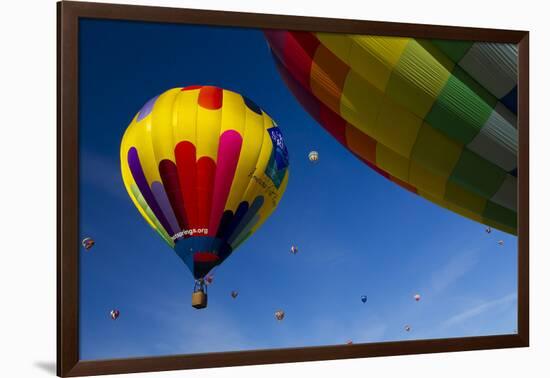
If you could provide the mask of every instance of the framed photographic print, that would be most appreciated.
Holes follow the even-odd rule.
[[[518,31],[133,6],[62,1],[58,6],[58,376],[122,373],[529,346],[528,275],[529,206],[528,201],[528,32]]]

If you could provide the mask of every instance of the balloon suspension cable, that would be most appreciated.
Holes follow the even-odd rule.
[[[204,278],[198,278],[200,279],[196,279],[194,285],[194,292],[202,292],[206,294],[207,292],[207,286],[205,282]]]
[[[198,309],[202,309],[207,307],[207,286],[202,278],[195,280],[194,290],[192,296],[192,307]]]

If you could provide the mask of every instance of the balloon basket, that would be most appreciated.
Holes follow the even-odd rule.
[[[197,291],[192,294],[192,306],[196,309],[202,309],[207,307],[207,294],[201,291]]]

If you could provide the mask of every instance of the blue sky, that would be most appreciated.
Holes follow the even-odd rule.
[[[301,108],[279,77],[262,34],[259,30],[98,20],[80,20],[79,122],[80,164],[80,234],[93,237],[97,244],[89,251],[80,250],[80,358],[84,360],[321,345],[416,339],[516,333],[517,237],[494,230],[488,235],[483,225],[454,214],[404,190],[369,169],[337,143]],[[214,282],[209,288],[209,307],[198,312],[189,305],[194,278],[177,256],[143,220],[125,192],[119,169],[119,148],[122,135],[134,115],[148,99],[172,87],[195,85],[216,85],[248,96],[274,118],[284,134],[290,157],[290,178],[288,187],[276,211],[260,229],[214,272]],[[319,151],[319,162],[313,166],[306,157],[311,150]],[[287,314],[283,322],[274,320],[274,312],[280,308]],[[109,317],[110,309],[120,309],[120,318],[113,322]],[[298,255],[290,255],[289,248],[293,244],[299,247]],[[240,291],[237,299],[230,298],[231,289]],[[416,292],[423,296],[419,303],[412,299]],[[406,323],[412,327],[411,333],[403,331]],[[369,296],[366,304],[361,303],[361,295]]]

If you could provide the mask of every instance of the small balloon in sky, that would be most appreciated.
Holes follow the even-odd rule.
[[[231,290],[231,296],[233,299],[237,298],[238,294],[238,291],[233,290],[232,292]]]
[[[419,302],[421,298],[420,294],[415,294],[414,296],[414,300],[418,302],[418,300]]]
[[[503,246],[504,245],[504,241],[502,240],[500,240],[496,243],[500,246]]]
[[[298,248],[296,246],[292,245],[290,249],[290,252],[295,255],[296,254],[298,253]]]
[[[411,330],[411,326],[409,325],[405,325],[404,329],[405,329],[406,332],[410,332]]]
[[[367,297],[366,295],[362,295],[361,298],[362,303],[366,303],[367,301]]]
[[[205,276],[204,280],[207,285],[209,285],[213,283],[213,279],[214,279],[213,275],[208,275],[206,276]]]
[[[284,319],[285,315],[285,312],[281,310],[277,310],[274,315],[275,315],[276,320],[280,321]]]
[[[490,234],[492,231],[491,227],[487,227],[485,230],[486,233]]]
[[[308,156],[310,162],[315,163],[318,161],[319,157],[319,155],[317,151],[311,151]]]
[[[352,345],[353,343],[353,341],[351,340],[349,340],[345,343],[348,345]]]
[[[82,243],[82,245],[86,250],[90,250],[95,244],[95,242],[91,237],[87,237],[83,239],[81,243]]]
[[[120,315],[120,311],[116,309],[114,309],[110,311],[110,316],[112,320],[116,320],[119,316]]]

